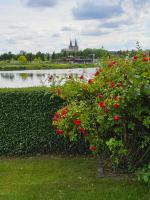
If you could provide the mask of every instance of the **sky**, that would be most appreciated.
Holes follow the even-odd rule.
[[[17,53],[21,50],[34,53],[39,51],[52,53],[54,51],[59,52],[64,48],[68,47],[70,39],[74,40],[76,37],[80,49],[89,48],[101,48],[102,46],[106,49],[111,50],[119,50],[136,49],[136,41],[139,41],[142,48],[145,49],[150,49],[150,0],[0,0],[0,53],[9,52]]]

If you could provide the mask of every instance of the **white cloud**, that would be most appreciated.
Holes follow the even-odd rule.
[[[19,0],[7,1],[1,0],[0,9],[0,22],[1,26],[0,33],[0,52],[9,51],[18,52],[22,49],[26,51],[44,51],[46,52],[59,51],[63,48],[67,47],[70,39],[78,38],[80,48],[85,48],[89,47],[98,48],[103,45],[107,48],[111,49],[134,48],[137,40],[140,41],[144,48],[149,48],[150,38],[149,34],[150,28],[149,21],[150,15],[149,11],[150,7],[150,0],[105,0],[105,2],[101,0],[78,0],[76,1],[70,0],[60,1],[62,0],[55,1],[55,7],[53,1],[31,0]],[[111,13],[97,13],[103,8],[107,9],[113,8]],[[88,5],[92,5],[91,9],[97,7],[96,15],[91,11],[87,9]],[[74,19],[75,13],[82,14],[82,21],[77,16]],[[114,12],[117,7],[120,11],[117,13]],[[87,1],[87,7],[83,7]],[[30,7],[25,6],[30,3]],[[42,10],[39,8],[47,8]],[[73,13],[72,10],[77,9]],[[39,9],[32,9],[37,8]]]

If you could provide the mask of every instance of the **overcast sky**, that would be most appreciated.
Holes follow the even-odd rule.
[[[11,51],[15,53],[24,50],[30,52],[35,52],[39,51],[46,52],[50,52],[54,51],[58,52],[63,48],[67,47],[70,39],[77,39],[81,49],[88,48],[99,48],[103,46],[107,49],[111,50],[128,49],[136,48],[135,47],[138,40],[143,48],[150,48],[150,0],[0,0],[0,53]]]

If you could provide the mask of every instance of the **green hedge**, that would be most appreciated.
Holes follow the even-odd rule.
[[[70,143],[68,139],[63,137],[57,136],[52,126],[52,118],[55,112],[62,106],[63,102],[60,98],[56,98],[50,99],[51,95],[47,88],[29,88],[27,89],[0,89],[0,155],[24,155],[48,153],[73,153],[73,154],[86,152],[86,146],[81,137],[78,142]]]

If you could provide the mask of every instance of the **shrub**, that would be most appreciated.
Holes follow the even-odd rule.
[[[56,135],[63,135],[69,137],[71,141],[76,141],[80,134],[83,138],[90,143],[90,149],[95,153],[101,154],[104,157],[110,157],[113,167],[119,167],[126,170],[127,168],[134,169],[150,159],[150,154],[149,143],[150,145],[149,126],[150,122],[148,117],[149,111],[149,69],[150,65],[149,58],[145,59],[145,56],[139,53],[139,55],[131,60],[122,60],[122,59],[104,62],[103,66],[99,67],[93,77],[87,81],[85,80],[83,75],[76,79],[70,78],[67,83],[56,91],[56,87],[54,92],[58,94],[67,101],[66,107],[57,111],[54,118],[53,123],[56,128]]]
[[[149,186],[150,188],[150,163],[144,167],[143,168],[138,170],[137,174],[138,180],[139,181]]]

